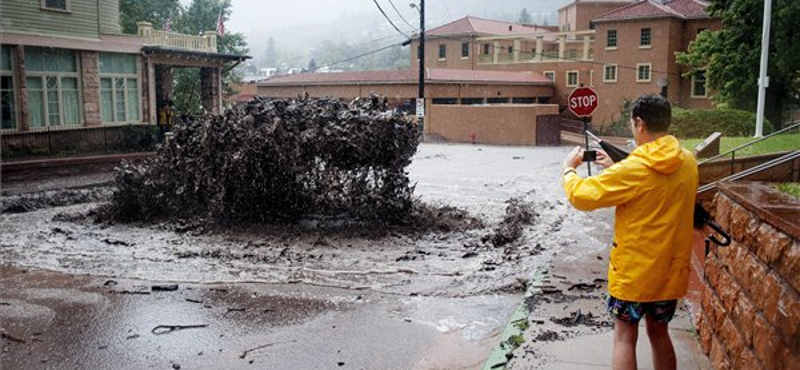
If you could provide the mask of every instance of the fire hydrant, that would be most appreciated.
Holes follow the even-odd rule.
[[[470,140],[471,144],[476,144],[476,133],[474,132],[473,131],[470,135]]]

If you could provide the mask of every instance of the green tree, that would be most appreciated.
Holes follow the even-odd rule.
[[[279,56],[274,39],[270,36],[267,41],[267,46],[264,54],[263,61],[263,66],[269,68],[274,67],[278,67],[278,60]]]
[[[179,0],[120,0],[119,6],[120,16],[120,22],[123,33],[128,34],[136,34],[138,30],[136,22],[146,21],[152,23],[155,29],[163,29],[168,20],[171,20],[173,24],[180,18],[182,12],[182,8]]]
[[[532,18],[527,9],[528,8],[523,8],[520,13],[517,20],[517,23],[522,24],[532,24]]]
[[[707,31],[700,33],[690,45],[687,53],[678,53],[678,61],[690,67],[690,74],[704,69],[708,86],[717,92],[715,99],[718,105],[753,111],[756,107],[758,92],[758,79],[760,64],[760,49],[762,34],[763,0],[714,0],[707,9],[713,17],[721,17],[723,28],[718,31]],[[773,4],[768,72],[770,78],[766,101],[765,116],[778,127],[782,121],[782,114],[787,104],[797,103],[800,90],[800,35],[796,23],[800,16],[800,2],[793,0],[775,0]]]
[[[193,35],[197,35],[209,30],[216,30],[219,17],[229,20],[231,12],[231,0],[193,0],[177,23],[175,29],[181,33]],[[200,70],[195,68],[179,68],[174,71],[174,99],[177,109],[183,111],[197,111],[200,107]],[[240,33],[226,32],[217,38],[217,52],[238,55],[245,55],[248,51],[244,35]],[[223,69],[223,95],[230,96],[237,93],[230,87],[234,84],[241,82],[241,78],[231,63],[226,63]]]

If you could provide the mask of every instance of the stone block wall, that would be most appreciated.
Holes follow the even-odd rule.
[[[100,108],[100,88],[99,65],[99,53],[91,51],[80,51],[81,61],[81,76],[83,96],[82,100],[85,126],[90,127],[102,126],[102,122]]]
[[[702,312],[698,323],[701,345],[716,370],[737,369],[770,369],[781,370],[800,369],[800,248],[800,234],[797,219],[800,214],[800,201],[778,192],[767,185],[748,183],[722,186],[716,197],[716,221],[731,234],[733,241],[730,247],[713,247],[705,262],[705,288],[702,304]]]

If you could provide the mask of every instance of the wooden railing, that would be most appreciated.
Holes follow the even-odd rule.
[[[213,31],[206,31],[200,36],[196,36],[177,33],[164,31],[154,30],[152,26],[149,22],[138,22],[138,35],[147,38],[149,45],[169,47],[190,50],[210,52],[217,52],[217,34]]]

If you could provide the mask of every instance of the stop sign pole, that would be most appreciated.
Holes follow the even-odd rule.
[[[589,150],[588,124],[590,118],[597,107],[599,99],[595,91],[588,87],[578,87],[568,96],[568,109],[583,121],[585,142],[586,150]],[[591,176],[591,164],[587,162],[588,175]]]

